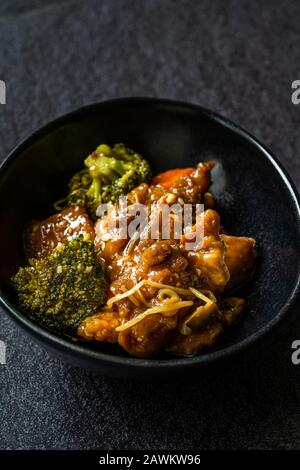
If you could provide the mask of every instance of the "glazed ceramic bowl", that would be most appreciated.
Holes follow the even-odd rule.
[[[299,295],[300,249],[300,233],[299,198],[292,182],[284,169],[268,150],[253,137],[236,125],[212,112],[191,104],[148,98],[131,98],[100,103],[83,108],[59,118],[40,129],[23,142],[7,158],[0,169],[0,219],[1,223],[0,242],[0,272],[1,300],[11,318],[26,332],[50,351],[71,363],[107,374],[118,375],[147,375],[186,370],[216,361],[238,352],[262,338],[291,310]],[[243,318],[226,332],[215,348],[206,353],[193,358],[182,358],[164,354],[150,359],[132,358],[118,347],[73,341],[50,332],[34,323],[19,309],[16,295],[11,286],[10,278],[24,261],[22,234],[23,226],[32,218],[44,218],[51,213],[53,202],[64,195],[69,177],[82,166],[83,159],[101,142],[110,143],[122,142],[139,152],[149,160],[155,173],[171,168],[192,166],[203,160],[214,160],[217,164],[214,170],[212,191],[216,197],[223,224],[230,233],[256,238],[258,253],[258,265],[253,279],[243,291],[247,304]]]

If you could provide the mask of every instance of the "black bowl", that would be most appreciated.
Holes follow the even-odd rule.
[[[39,343],[62,358],[77,365],[114,375],[149,375],[188,369],[216,361],[242,350],[264,336],[291,308],[299,294],[300,252],[300,223],[299,198],[292,182],[280,164],[257,140],[228,120],[195,105],[156,99],[133,98],[116,100],[92,105],[66,115],[43,127],[17,147],[4,162],[0,171],[0,260],[1,300],[12,318]],[[33,218],[44,217],[51,213],[53,202],[65,194],[68,178],[81,167],[83,158],[101,142],[110,143],[122,142],[138,151],[150,161],[154,172],[176,167],[191,166],[202,160],[213,160],[219,163],[213,172],[214,182],[212,189],[217,198],[223,224],[230,233],[251,236],[257,240],[259,258],[256,273],[246,290],[247,307],[243,319],[226,333],[214,350],[193,358],[181,358],[164,355],[149,360],[130,357],[118,348],[101,345],[91,345],[63,338],[40,327],[19,310],[16,296],[11,286],[10,278],[24,261],[22,241],[22,230],[26,222]]]

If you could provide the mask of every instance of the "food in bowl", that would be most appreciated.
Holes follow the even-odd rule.
[[[162,351],[182,356],[193,356],[213,347],[222,333],[241,315],[246,301],[232,294],[251,277],[256,264],[255,239],[229,235],[221,223],[210,188],[213,162],[203,162],[192,168],[171,169],[152,177],[150,165],[142,156],[120,144],[110,146],[102,144],[85,159],[85,167],[71,178],[66,198],[54,203],[56,213],[41,221],[30,221],[25,230],[25,246],[29,261],[27,266],[21,267],[12,280],[24,312],[45,328],[89,342],[117,343],[129,354],[138,357],[150,357]]]

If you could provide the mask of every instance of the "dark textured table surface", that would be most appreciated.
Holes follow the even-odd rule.
[[[165,97],[190,101],[214,109],[240,124],[267,144],[284,164],[300,189],[300,107],[291,103],[291,81],[299,79],[300,5],[298,1],[237,1],[105,0],[69,1],[49,0],[0,0],[0,78],[7,83],[7,105],[0,105],[0,158],[4,158],[9,150],[37,127],[63,113],[92,102],[115,97],[140,95]],[[300,448],[300,368],[291,364],[291,342],[300,337],[300,322],[295,314],[274,333],[255,348],[223,364],[197,371],[188,379],[166,380],[160,383],[107,378],[69,366],[50,356],[26,337],[1,309],[0,314],[0,339],[7,343],[7,364],[0,367],[0,449],[156,449]]]

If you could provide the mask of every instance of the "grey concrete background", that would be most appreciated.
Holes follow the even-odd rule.
[[[0,78],[7,82],[7,104],[0,106],[0,159],[21,140],[39,126],[63,113],[92,102],[110,98],[139,95],[164,97],[191,101],[216,110],[240,124],[266,143],[284,164],[300,189],[300,106],[291,104],[291,81],[299,79],[300,3],[295,1],[180,0],[85,0],[0,0]],[[300,448],[300,368],[291,364],[291,342],[300,337],[300,323],[296,314],[282,325],[280,329],[255,348],[223,364],[196,372],[191,379],[160,382],[111,379],[71,367],[50,356],[21,333],[1,309],[0,314],[0,339],[7,343],[7,365],[0,367],[0,449],[179,449]]]

